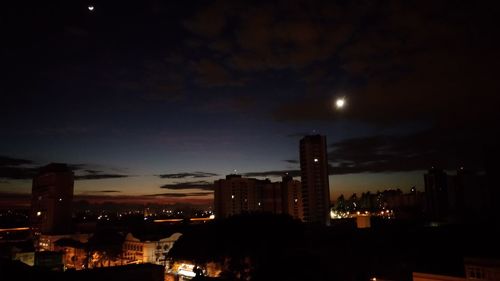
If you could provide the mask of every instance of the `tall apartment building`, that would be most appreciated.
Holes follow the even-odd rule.
[[[302,187],[301,182],[297,180],[293,180],[291,176],[286,175],[282,177],[281,187],[282,193],[282,212],[288,214],[294,218],[297,219],[303,220],[302,192]]]
[[[244,178],[239,175],[227,175],[225,179],[216,180],[214,183],[214,206],[215,216],[218,218],[223,218],[239,214],[248,212],[263,211],[263,186],[271,182],[267,180],[259,180],[251,178]]]
[[[329,188],[328,165],[326,137],[319,135],[304,136],[300,141],[300,161],[302,188],[302,198],[304,221],[329,225],[330,221],[329,212],[330,214],[330,195]]]
[[[449,206],[448,205],[448,176],[443,170],[432,168],[424,175],[426,206],[425,204],[425,209],[430,218],[434,220],[443,220],[447,219]]]
[[[214,208],[216,218],[224,218],[243,213],[262,212],[277,214],[287,214],[296,219],[303,220],[302,189],[300,181],[296,180],[289,176],[284,176],[282,182],[271,182],[268,180],[261,180],[253,178],[244,178],[240,175],[228,175],[225,179],[221,179],[214,182]]]
[[[267,212],[281,215],[283,206],[282,201],[282,187],[281,183],[273,183],[268,180],[261,180],[253,178],[244,178],[240,175],[228,175],[225,179],[221,179],[214,182],[214,204],[215,214],[217,218],[223,218],[243,213],[262,212]]]
[[[38,173],[33,179],[32,188],[31,211],[31,225],[35,235],[46,234],[66,234],[71,232],[72,212],[72,205],[74,186],[74,175],[71,169],[65,164],[55,164],[53,163],[41,168]]]

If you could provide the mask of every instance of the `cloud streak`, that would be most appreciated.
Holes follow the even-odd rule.
[[[162,174],[157,176],[161,178],[175,179],[194,178],[204,178],[218,176],[218,174],[206,172],[202,172],[196,171],[198,172],[186,172],[182,173]]]
[[[114,174],[90,174],[88,175],[79,175],[74,177],[76,181],[77,180],[92,180],[111,179],[122,178],[129,177],[128,175]]]
[[[481,169],[484,163],[488,147],[483,145],[474,135],[436,129],[431,129],[408,135],[397,136],[382,135],[349,139],[334,143],[330,145],[329,160],[331,164],[330,170],[332,174],[342,174],[371,172],[375,173],[388,172],[398,172],[424,170],[434,166],[446,169],[455,169],[462,165],[474,169]]]
[[[244,175],[248,177],[280,177],[285,175],[288,174],[289,176],[296,177],[300,176],[300,170],[275,170],[271,171],[253,172],[251,172],[245,173]]]
[[[26,159],[14,158],[6,156],[1,156],[0,154],[0,167],[7,166],[15,166],[24,165],[33,164],[35,163],[31,160]]]
[[[36,176],[39,170],[43,166],[32,160],[9,157],[10,156],[0,156],[0,178],[11,180],[31,180],[35,176]],[[70,164],[68,166],[75,174],[75,180],[97,180],[129,177],[129,175],[108,173],[96,166],[89,164]]]
[[[211,195],[214,193],[212,192],[183,192],[179,193],[175,192],[177,193],[165,193],[151,194],[146,196],[155,197],[163,197],[182,198],[186,197],[203,196]]]
[[[160,187],[161,188],[173,190],[197,189],[206,190],[213,190],[213,182],[203,181],[195,181],[191,182],[180,182],[169,184],[165,184]]]

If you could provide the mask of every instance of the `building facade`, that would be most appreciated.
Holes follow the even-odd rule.
[[[170,236],[156,240],[148,240],[142,239],[135,237],[132,233],[128,233],[123,244],[123,247],[122,251],[123,255],[123,259],[128,263],[151,263],[166,266],[167,261],[166,256],[169,251],[170,251],[174,244],[182,234],[180,233],[174,233]]]
[[[448,213],[448,176],[443,170],[432,168],[424,175],[425,191],[425,197],[426,201],[425,208],[427,215],[433,220],[446,220]]]
[[[268,180],[261,180],[253,178],[244,178],[240,175],[228,175],[225,179],[221,179],[214,182],[214,209],[216,218],[225,218],[243,213],[263,212],[275,214],[287,214],[296,219],[304,220],[303,214],[302,187],[300,181],[294,180],[289,176],[284,176],[282,182],[271,182]]]
[[[281,185],[282,195],[282,212],[288,214],[294,218],[302,220],[304,219],[303,213],[302,198],[302,187],[301,182],[297,180],[293,180],[292,176],[285,175],[282,179]]]
[[[328,164],[326,138],[325,136],[317,135],[304,136],[300,141],[300,160],[302,191],[302,200],[304,221],[329,225],[330,223],[330,197],[328,171]]]
[[[72,220],[72,205],[74,186],[74,175],[71,169],[65,164],[55,164],[53,163],[41,168],[38,174],[34,177],[32,185],[31,214],[31,223],[32,229],[35,235],[46,234],[66,234],[71,232]]]
[[[236,175],[229,175],[224,179],[216,180],[214,183],[214,209],[216,218],[224,218],[243,213],[258,212],[264,211],[264,187],[272,182],[268,180],[260,180],[252,178],[244,178],[240,175]],[[267,208],[272,208],[272,206],[267,206]]]

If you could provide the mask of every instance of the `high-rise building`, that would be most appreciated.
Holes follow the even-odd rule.
[[[325,136],[317,135],[306,136],[300,140],[300,159],[302,190],[302,198],[304,221],[330,225],[330,194],[329,189],[328,166],[327,149]]]
[[[31,224],[35,235],[46,234],[63,234],[70,233],[71,229],[72,215],[72,205],[74,186],[74,175],[71,169],[65,164],[57,164],[53,163],[41,168],[38,174],[34,177],[32,185],[31,218]]]
[[[293,180],[291,176],[287,175],[282,177],[281,187],[282,193],[282,209],[283,213],[288,214],[294,218],[297,219],[303,220],[302,193],[302,189],[301,182],[297,180]]]
[[[270,180],[260,180],[252,178],[244,178],[240,175],[236,175],[227,175],[225,179],[216,180],[214,183],[214,208],[216,218],[225,218],[234,215],[245,213],[264,211],[264,194],[263,190],[266,185],[270,184]]]
[[[294,180],[288,176],[283,177],[283,182],[271,182],[268,180],[261,180],[253,178],[244,178],[240,175],[233,174],[214,182],[214,206],[216,218],[225,218],[234,215],[244,213],[263,212],[275,214],[288,214],[294,218],[303,220],[302,195],[301,185],[300,181]]]
[[[424,175],[425,191],[425,208],[426,212],[431,219],[436,220],[446,220],[448,213],[448,176],[443,170],[432,168]]]
[[[471,220],[488,219],[489,214],[494,214],[494,203],[492,195],[488,188],[486,175],[460,167],[457,171],[457,175],[449,176],[448,181],[448,200],[450,216],[450,219],[455,220]]]
[[[275,214],[282,214],[282,187],[281,183],[277,182],[269,182],[262,186],[262,207],[263,207],[262,211]]]

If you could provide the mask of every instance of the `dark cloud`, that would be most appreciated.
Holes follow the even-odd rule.
[[[289,159],[291,160],[282,160],[284,161],[291,164],[298,164],[299,162],[300,161],[293,159]]]
[[[63,126],[61,127],[46,127],[38,128],[33,131],[33,134],[45,136],[43,135],[48,135],[55,136],[53,135],[64,136],[79,136],[87,134],[92,130],[86,127],[70,126]]]
[[[207,59],[203,59],[198,62],[193,64],[193,69],[196,74],[198,78],[197,80],[198,84],[205,87],[222,86],[241,86],[245,83],[243,79],[237,79],[230,73],[226,67],[212,60]]]
[[[250,112],[256,104],[256,100],[248,96],[230,96],[228,97],[222,97],[211,100],[199,105],[195,106],[195,110],[205,113],[209,113],[214,114],[212,113],[229,112]]]
[[[134,93],[142,93],[144,99],[148,100],[173,102],[181,100],[185,95],[184,91],[185,85],[186,75],[185,71],[180,71],[182,64],[185,63],[180,57],[168,57],[165,61],[153,61],[145,60],[139,67],[139,74],[137,69],[132,70],[132,71],[124,69],[123,73],[120,77],[116,77],[116,80],[120,81],[121,89]]]
[[[300,120],[329,120],[350,119],[379,124],[397,123],[415,120],[428,121],[443,126],[492,126],[499,116],[495,104],[500,87],[495,78],[496,70],[500,64],[500,57],[497,50],[500,46],[495,27],[497,20],[489,6],[472,2],[454,5],[447,1],[435,2],[389,2],[369,4],[369,9],[361,9],[356,13],[361,17],[352,17],[370,20],[369,25],[362,22],[353,22],[356,26],[347,42],[332,55],[341,61],[341,68],[337,70],[337,76],[344,77],[332,88],[323,82],[323,88],[319,88],[316,95],[304,97],[279,106],[274,112],[275,118],[279,120],[295,121]],[[342,112],[332,110],[332,100],[337,95],[347,95],[348,107]]]
[[[244,175],[248,177],[279,177],[283,176],[287,174],[293,177],[299,177],[300,175],[300,170],[278,170],[274,171],[269,171],[257,172],[253,172],[245,173]]]
[[[192,182],[180,182],[169,184],[162,185],[161,188],[169,189],[174,190],[196,189],[207,190],[213,190],[213,184],[212,182],[204,181],[194,181]]]
[[[0,178],[4,179],[19,180],[31,179],[37,172],[37,168],[34,166],[35,162],[31,160],[25,159],[15,158],[7,156],[0,156]]]
[[[75,176],[75,180],[92,180],[105,179],[122,178],[129,177],[128,175],[112,174],[90,174],[86,175],[81,175]]]
[[[455,169],[461,166],[465,166],[471,169],[482,169],[487,153],[487,146],[480,145],[473,134],[464,134],[456,132],[446,132],[434,129],[403,136],[393,136],[383,135],[349,139],[334,143],[330,147],[329,157],[330,165],[330,174],[344,174],[368,172],[378,173],[383,172],[399,172],[425,170],[433,166],[445,169]]]
[[[349,16],[342,11],[343,7],[331,2],[314,3],[307,1],[279,1],[273,4],[266,2],[247,4],[242,2],[228,1],[218,1],[209,4],[193,17],[185,22],[187,29],[207,44],[216,56],[225,56],[233,70],[246,71],[266,70],[292,68],[301,68],[317,61],[325,60],[331,56],[339,46],[349,38],[352,24],[344,19]]]
[[[122,191],[116,190],[99,190],[95,191],[89,191],[86,193],[119,193]]]
[[[38,172],[38,171],[43,165],[36,164],[36,162],[32,160],[14,158],[5,156],[0,156],[0,178],[14,180],[31,180]],[[105,173],[107,172],[100,170],[98,166],[87,164],[66,164],[75,174],[75,180],[86,180],[101,179],[120,178],[129,177],[129,175]]]
[[[0,192],[0,198],[5,199],[24,199],[28,200],[31,198],[31,194],[25,193],[6,192],[5,192]]]
[[[121,178],[130,177],[130,175],[124,174],[117,174],[109,171],[113,171],[116,169],[109,167],[103,167],[99,165],[87,164],[67,164],[72,169],[75,174],[75,180],[95,180],[106,179]]]
[[[0,192],[0,206],[5,207],[11,208],[16,207],[21,207],[25,208],[30,206],[30,203],[31,195],[26,193],[3,192]]]
[[[15,180],[23,180],[30,179],[30,180],[37,174],[38,170],[38,168],[26,167],[1,167],[0,165],[0,178]]]
[[[0,154],[0,167],[5,166],[17,166],[22,165],[33,164],[35,163],[31,160],[15,158],[13,158],[6,156],[1,156]]]
[[[287,137],[294,138],[301,138],[305,136],[310,135],[310,133],[303,132],[300,132],[296,133],[288,134]]]
[[[182,197],[201,196],[211,195],[214,193],[212,192],[188,192],[184,193],[166,193],[152,194],[147,196],[156,197],[175,197],[177,198]]]
[[[204,178],[209,177],[218,176],[218,174],[206,172],[197,172],[176,173],[170,174],[165,174],[157,175],[161,178],[179,179],[186,178]]]

